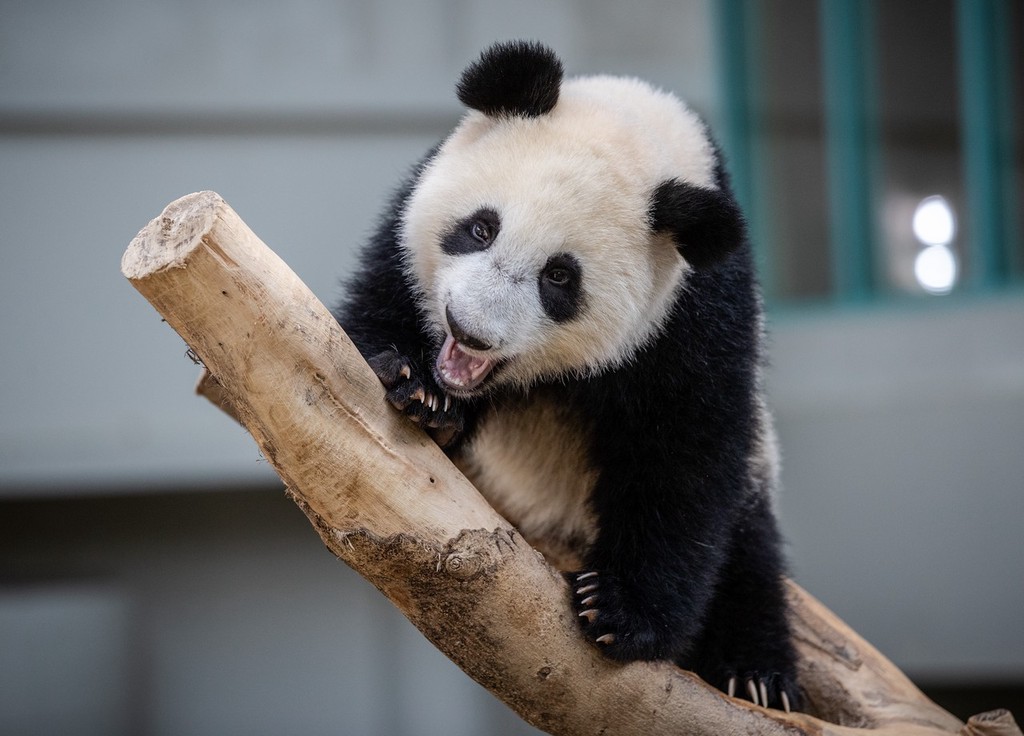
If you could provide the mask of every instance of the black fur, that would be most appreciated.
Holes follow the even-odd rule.
[[[397,194],[365,251],[336,317],[384,382],[390,402],[430,430],[450,455],[457,456],[480,424],[512,404],[554,397],[589,439],[588,459],[598,478],[589,504],[599,523],[596,543],[583,551],[584,568],[568,577],[584,633],[616,660],[670,659],[723,689],[736,677],[738,694],[745,695],[747,680],[764,684],[770,706],[798,705],[794,652],[786,615],[781,544],[766,488],[760,485],[752,466],[759,429],[760,303],[742,218],[721,171],[719,190],[704,190],[671,180],[651,194],[651,229],[670,233],[695,269],[688,274],[661,334],[623,366],[586,378],[566,376],[534,386],[526,395],[517,390],[464,398],[444,395],[432,371],[443,336],[430,330],[417,307],[417,291],[403,268],[397,233],[404,208],[423,168],[419,167]],[[586,305],[564,294],[544,304],[552,318],[575,318]],[[556,263],[570,273],[570,282],[580,283],[580,263]],[[419,391],[440,401],[411,400]],[[476,81],[484,73],[470,69],[466,75]]]
[[[479,59],[465,70],[457,86],[458,99],[468,107],[492,116],[508,115],[513,116],[538,117],[550,111],[557,103],[563,71],[561,62],[550,49],[540,44],[519,41],[494,45],[484,52]]]
[[[706,189],[676,180],[667,180],[658,186],[651,198],[650,217],[653,230],[670,233],[684,258],[696,268],[701,268],[719,261],[743,240],[744,221],[741,213],[730,193],[722,189]]]

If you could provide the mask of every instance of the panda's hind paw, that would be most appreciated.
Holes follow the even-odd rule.
[[[794,682],[789,678],[782,677],[777,675],[765,677],[754,674],[747,677],[740,684],[740,678],[735,675],[729,677],[724,689],[728,697],[739,697],[745,699],[758,706],[783,710],[788,713],[793,711],[800,703],[799,694]]]

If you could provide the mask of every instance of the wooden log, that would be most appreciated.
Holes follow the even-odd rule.
[[[1021,734],[1006,711],[978,716],[965,725],[925,698],[897,668],[794,583],[788,589],[800,657],[800,680],[813,715],[772,711],[730,698],[669,663],[612,663],[584,640],[573,617],[566,583],[484,499],[423,432],[387,406],[381,385],[326,308],[216,193],[200,192],[175,201],[135,237],[122,258],[122,272],[188,344],[209,371],[199,390],[242,421],[329,549],[375,585],[446,655],[534,726],[554,734],[874,734]]]

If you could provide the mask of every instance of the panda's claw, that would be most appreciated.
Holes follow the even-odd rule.
[[[776,674],[766,675],[759,672],[752,672],[744,678],[733,674],[722,680],[720,688],[731,698],[738,697],[760,707],[780,709],[788,713],[794,712],[794,708],[800,705],[799,695],[795,683]]]
[[[565,574],[572,596],[572,604],[584,636],[599,647],[604,655],[619,661],[662,659],[667,658],[657,639],[657,632],[646,617],[632,605],[630,590],[616,573],[592,570]]]
[[[749,696],[750,701],[755,705],[760,705],[758,698],[758,689],[756,684],[752,679],[748,679],[746,682],[747,691]]]
[[[388,402],[415,423],[431,431],[431,435],[443,446],[450,444],[464,430],[464,405],[438,388],[430,370],[425,370],[393,347],[370,358],[368,362],[386,389]]]

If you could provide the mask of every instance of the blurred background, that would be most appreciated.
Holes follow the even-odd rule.
[[[0,734],[521,734],[533,731],[435,651],[377,592],[326,551],[243,430],[191,392],[198,371],[185,356],[186,346],[119,274],[119,257],[135,233],[173,199],[198,189],[216,189],[329,305],[383,203],[410,165],[459,119],[453,84],[463,67],[494,39],[535,38],[554,46],[572,74],[604,72],[641,76],[682,95],[711,122],[729,158],[736,189],[749,215],[768,300],[772,363],[768,382],[785,453],[781,509],[795,577],[958,716],[1005,705],[1024,718],[1024,75],[1024,3],[998,0],[630,0],[480,0],[293,0],[287,3],[184,0],[0,0]]]

